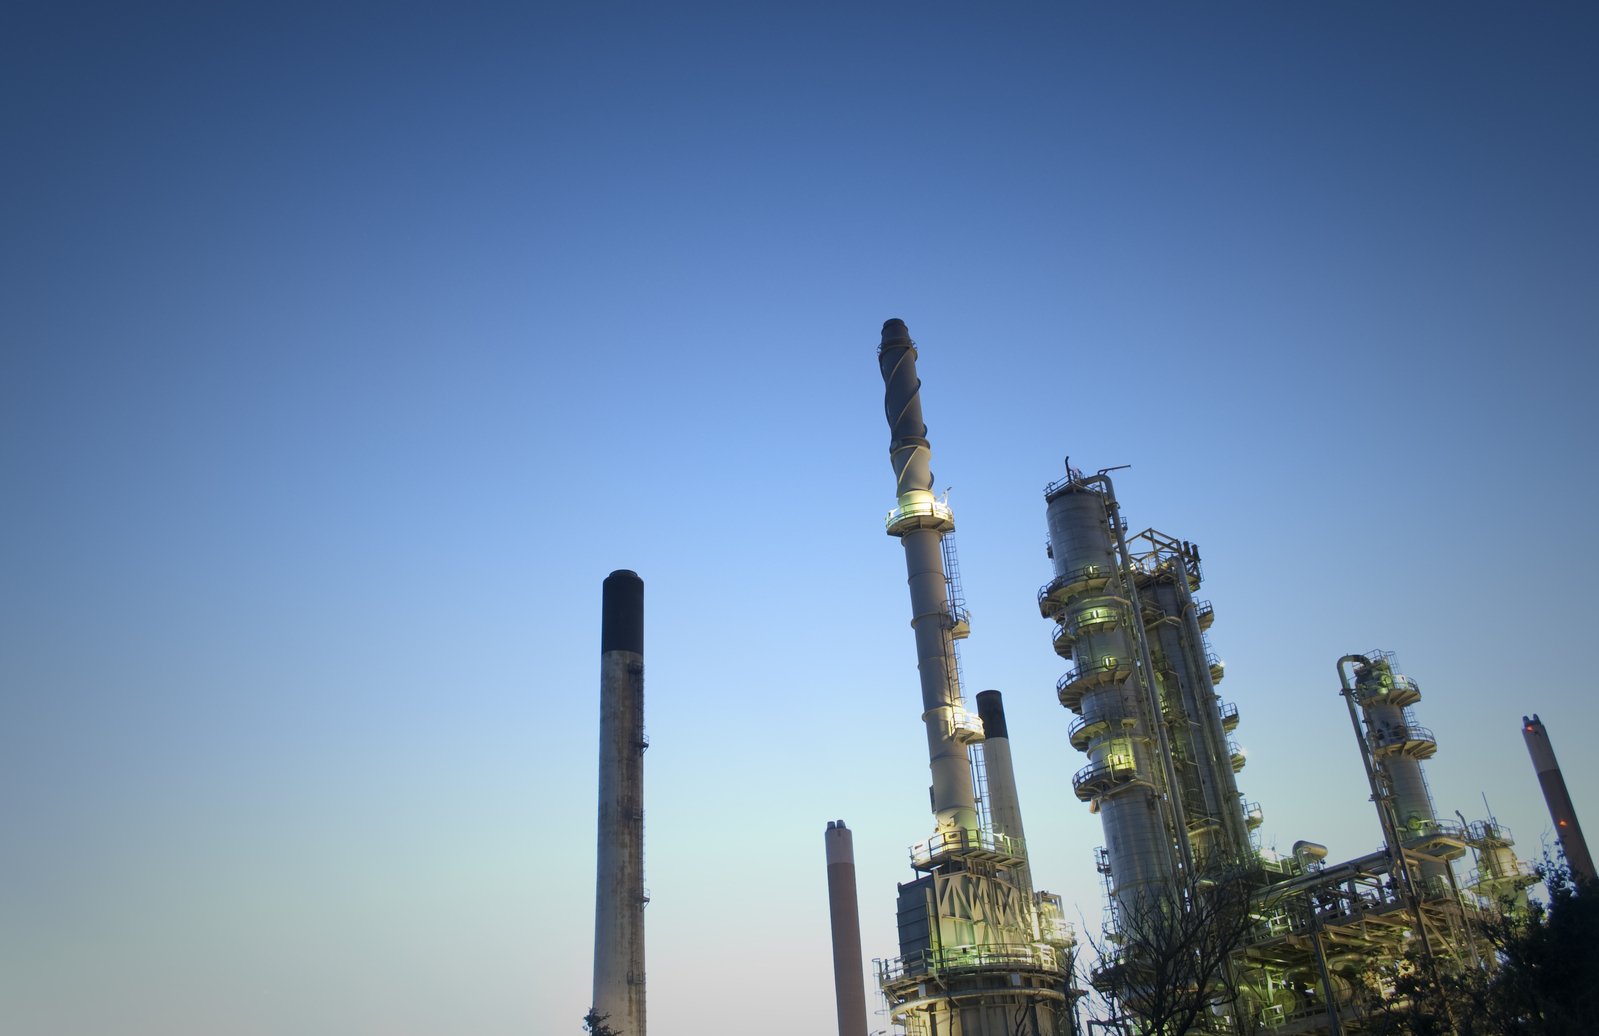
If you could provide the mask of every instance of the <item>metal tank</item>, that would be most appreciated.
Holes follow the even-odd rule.
[[[1039,591],[1041,613],[1056,622],[1054,647],[1073,664],[1056,686],[1060,702],[1078,716],[1068,731],[1072,744],[1087,755],[1089,763],[1072,778],[1076,795],[1099,813],[1103,827],[1113,904],[1124,914],[1137,909],[1140,898],[1168,896],[1173,891],[1182,865],[1175,846],[1178,829],[1168,796],[1162,728],[1138,675],[1140,666],[1130,578],[1125,579],[1114,535],[1120,521],[1103,481],[1070,477],[1045,489],[1049,542],[1055,577]]]

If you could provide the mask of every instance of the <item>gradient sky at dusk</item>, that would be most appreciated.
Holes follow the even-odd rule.
[[[1544,718],[1580,812],[1599,833],[1592,653],[1599,243],[1599,28],[1592,6],[1548,4],[728,5],[11,5],[0,24],[0,124],[4,128],[0,414],[0,1029],[23,1036],[574,1034],[590,997],[600,580],[626,566],[646,579],[648,952],[651,1036],[731,1032],[810,1036],[834,1025],[821,834],[834,817],[854,828],[867,958],[894,955],[893,883],[910,878],[905,848],[928,835],[925,750],[901,551],[880,526],[893,497],[875,349],[882,320],[902,316],[918,341],[936,479],[951,489],[973,631],[964,651],[969,688],[1004,690],[1036,878],[1097,926],[1099,824],[1074,797],[1056,659],[1033,595],[1047,578],[1041,488],[1064,468],[1115,466],[1127,520],[1199,542],[1248,765],[1239,785],[1265,808],[1267,845],[1314,838],[1342,860],[1380,841],[1332,664],[1346,652],[1391,648],[1425,693],[1415,711],[1441,742],[1426,770],[1442,816],[1493,809],[1532,856],[1551,830],[1517,727],[1523,712]]]

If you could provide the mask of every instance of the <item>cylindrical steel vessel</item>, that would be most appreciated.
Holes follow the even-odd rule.
[[[1064,628],[1073,667],[1058,684],[1062,703],[1083,717],[1088,763],[1074,780],[1078,797],[1093,802],[1102,820],[1115,897],[1126,911],[1138,910],[1140,902],[1172,893],[1176,866],[1159,789],[1161,782],[1154,723],[1137,685],[1137,656],[1129,604],[1121,578],[1104,495],[1074,482],[1047,493],[1047,519],[1055,577],[1040,593],[1040,608]]]

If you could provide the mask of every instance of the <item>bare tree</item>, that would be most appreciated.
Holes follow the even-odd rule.
[[[1089,939],[1100,960],[1089,979],[1110,1006],[1111,1022],[1134,1022],[1141,1036],[1173,1036],[1207,1028],[1220,1009],[1238,1013],[1239,988],[1229,970],[1232,957],[1247,943],[1252,927],[1251,898],[1260,881],[1251,870],[1239,868],[1190,881],[1163,892],[1146,893],[1120,906],[1114,935],[1101,942]]]

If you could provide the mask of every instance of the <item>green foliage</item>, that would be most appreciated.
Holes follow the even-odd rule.
[[[1496,1027],[1483,1032],[1557,1036],[1599,1031],[1599,884],[1589,881],[1579,887],[1567,866],[1547,860],[1537,868],[1549,893],[1548,904],[1536,903],[1525,920],[1502,922],[1501,937],[1494,939],[1501,965],[1489,985],[1486,1007]]]
[[[1547,903],[1534,902],[1523,916],[1503,915],[1485,920],[1479,928],[1484,950],[1492,955],[1491,967],[1462,967],[1435,971],[1414,953],[1383,970],[1382,980],[1393,992],[1368,1019],[1367,1032],[1402,1036],[1578,1036],[1599,1032],[1599,884],[1587,883],[1580,888],[1564,865],[1547,859],[1536,868],[1550,895]]]
[[[591,1008],[583,1020],[584,1031],[592,1036],[619,1036],[605,1021],[608,1015],[600,1015],[595,1008]]]

